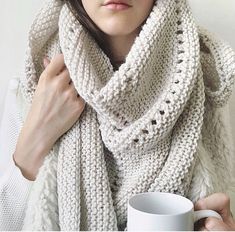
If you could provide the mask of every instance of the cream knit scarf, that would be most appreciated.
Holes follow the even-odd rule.
[[[63,52],[68,70],[78,92],[86,100],[86,107],[78,121],[57,142],[46,158],[34,184],[29,199],[23,229],[36,230],[126,230],[127,208],[127,200],[134,194],[146,191],[162,191],[176,193],[187,196],[192,178],[196,157],[196,153],[203,123],[205,98],[214,106],[218,107],[226,103],[231,91],[234,75],[234,53],[227,44],[215,39],[205,30],[196,26],[186,0],[157,0],[148,18],[125,60],[118,71],[114,71],[110,61],[72,14],[66,4],[60,0],[48,0],[33,22],[29,35],[29,46],[26,58],[25,76],[21,80],[20,88],[27,103],[31,104],[38,79],[43,70],[42,58],[47,55],[50,59],[57,53]],[[215,90],[206,86],[205,80],[213,77],[219,81],[214,83]],[[200,52],[200,46],[204,47],[203,57]]]

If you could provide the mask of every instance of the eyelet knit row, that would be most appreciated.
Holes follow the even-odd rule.
[[[231,92],[235,69],[234,54],[229,46],[214,38],[196,25],[186,0],[157,0],[151,12],[129,52],[124,63],[115,72],[109,59],[79,22],[68,6],[62,0],[48,0],[35,19],[29,33],[29,45],[25,63],[25,72],[20,83],[20,89],[27,102],[32,102],[39,76],[43,70],[42,60],[44,56],[51,57],[62,51],[71,78],[78,93],[86,102],[86,107],[75,124],[57,141],[51,154],[52,158],[39,171],[40,180],[34,182],[34,194],[30,195],[23,230],[92,230],[109,231],[126,229],[128,199],[133,195],[141,192],[156,191],[171,192],[184,195],[193,191],[192,198],[200,197],[202,193],[196,186],[198,178],[203,183],[204,171],[194,172],[195,159],[203,122],[218,124],[204,117],[226,103]],[[221,83],[216,91],[204,86],[204,79],[216,77]],[[200,53],[200,43],[204,43],[209,52]],[[212,133],[202,140],[209,141],[214,134]],[[207,183],[199,187],[208,190]],[[51,212],[59,212],[58,215]]]

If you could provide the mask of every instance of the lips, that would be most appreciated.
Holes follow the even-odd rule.
[[[108,0],[104,2],[103,6],[108,6],[111,5],[109,6],[113,5],[127,7],[131,7],[131,5],[129,4],[127,0]]]

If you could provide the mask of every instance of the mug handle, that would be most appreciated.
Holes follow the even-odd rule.
[[[221,220],[222,220],[222,218],[216,211],[210,210],[197,210],[199,211],[194,211],[194,223],[203,218],[211,217],[215,217]]]

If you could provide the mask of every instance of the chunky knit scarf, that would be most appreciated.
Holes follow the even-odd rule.
[[[235,63],[234,54],[229,45],[214,37],[206,30],[196,25],[186,0],[157,0],[125,60],[118,70],[114,70],[109,59],[79,22],[62,0],[49,0],[39,12],[30,29],[28,49],[26,57],[25,74],[21,79],[20,88],[27,104],[31,104],[39,77],[43,70],[42,59],[46,56],[51,58],[58,53],[63,53],[67,68],[78,92],[86,102],[85,110],[72,128],[59,138],[40,169],[31,191],[26,212],[23,229],[34,230],[125,230],[127,217],[127,201],[134,194],[149,191],[160,191],[176,193],[196,199],[202,194],[195,189],[197,177],[193,171],[197,160],[198,146],[202,133],[203,121],[209,108],[210,112],[226,103],[231,92],[235,71]],[[203,139],[211,137],[205,131]],[[219,165],[217,171],[221,170]],[[213,185],[209,186],[213,190]]]

